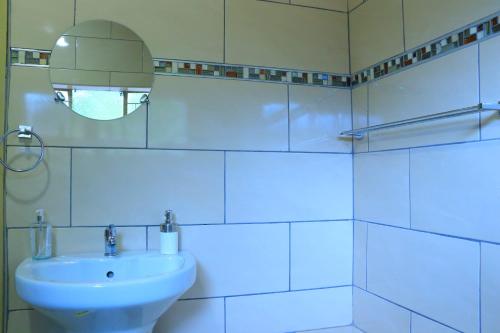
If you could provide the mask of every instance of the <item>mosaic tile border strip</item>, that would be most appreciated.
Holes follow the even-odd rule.
[[[276,69],[264,67],[259,67],[213,63],[193,62],[188,62],[175,60],[159,59],[154,59],[155,73],[166,75],[199,76],[204,77],[247,80],[265,82],[296,84],[327,87],[350,88],[351,83],[349,74],[337,74],[295,70],[281,69]]]
[[[154,59],[155,74],[164,75],[187,76],[194,76],[256,81],[317,86],[326,87],[351,88],[350,74],[337,74],[309,71],[305,71],[285,69],[276,69],[265,67],[260,67],[212,63],[162,59]],[[51,51],[29,49],[11,48],[11,64],[19,66],[29,66],[48,67],[50,64],[50,57]]]
[[[48,67],[50,63],[50,59],[51,51],[43,50],[28,49],[16,48],[11,48],[11,64],[14,65],[35,66],[39,66]]]
[[[449,34],[438,40],[428,43],[409,51],[405,52],[404,54],[393,57],[378,64],[353,74],[352,77],[352,87],[375,80],[423,62],[435,57],[441,56],[493,35],[500,33],[500,14],[495,15],[478,23],[472,24],[456,32]]]

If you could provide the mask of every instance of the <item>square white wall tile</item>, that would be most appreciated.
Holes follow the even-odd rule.
[[[236,64],[245,64],[285,68],[302,69],[340,73],[349,73],[347,14],[325,10],[295,6],[287,6],[270,2],[241,0],[228,0],[226,4],[226,62]]]
[[[402,4],[401,0],[369,0],[350,14],[350,49],[352,72],[356,72],[404,51],[403,30],[403,21]]]
[[[352,287],[340,287],[338,288],[258,295],[253,296],[233,297],[226,299],[227,333],[264,333],[287,332],[309,329],[348,325],[352,320]]]
[[[288,127],[287,86],[280,84],[263,83],[243,81],[200,78],[173,77],[157,75],[151,98],[151,103],[149,111],[149,147],[192,149],[263,150],[288,150]]]
[[[404,227],[409,227],[410,223],[409,156],[409,150],[393,151],[357,154],[354,158],[354,183],[355,199],[354,206],[356,219]]]
[[[64,255],[79,252],[89,252],[104,253],[103,236],[104,238],[104,228],[53,228],[52,236],[53,238],[53,255]],[[27,309],[32,307],[20,299],[15,290],[15,271],[18,265],[25,259],[31,257],[30,232],[28,228],[23,229],[9,229],[8,234],[8,265],[9,287],[9,310],[18,309]],[[146,228],[131,227],[125,228],[118,228],[118,246],[120,251],[135,250],[146,250]]]
[[[301,5],[305,6],[309,6],[313,7],[326,9],[346,12],[347,10],[347,0],[291,0],[291,4]]]
[[[172,209],[176,215],[177,223],[182,224],[215,223],[224,223],[224,157],[222,152],[170,151],[114,149],[74,149],[73,154],[72,222],[74,226],[93,225],[105,225],[112,223],[119,225],[159,225],[162,221],[163,212],[167,209]]]
[[[367,277],[366,273],[367,273],[366,267],[367,263],[367,252],[368,228],[368,224],[365,222],[354,221],[354,236],[353,259],[353,284],[359,288],[366,289]]]
[[[223,62],[224,28],[224,0],[171,0],[167,2],[160,0],[149,0],[146,6],[143,2],[115,0],[109,0],[105,2],[97,0],[76,0],[76,20],[77,24],[83,21],[101,19],[110,20],[124,25],[129,28],[143,39],[154,57],[160,57],[172,59],[187,59],[219,62]]]
[[[56,148],[48,148],[45,152],[44,160],[36,169],[27,173],[18,173],[8,172],[6,176],[6,220],[8,227],[15,227],[28,226],[36,220],[35,210],[41,208],[45,209],[47,219],[52,225],[61,226],[70,226],[70,149]],[[16,168],[27,168],[33,166],[39,155],[39,149],[26,147],[8,147],[7,152],[7,163]]]
[[[227,218],[229,222],[262,222],[352,219],[352,157],[348,154],[318,154],[296,153],[228,153],[226,160],[226,174]]]
[[[213,297],[282,291],[289,289],[289,226],[285,223],[278,224],[229,225],[195,226],[185,226],[180,228],[180,248],[193,254],[197,262],[197,280],[195,284],[182,298],[190,298]],[[149,228],[149,249],[159,249],[159,227]]]
[[[368,126],[368,119],[369,115],[368,102],[369,86],[370,85],[367,84],[357,87],[352,90],[352,107],[353,127],[354,129],[363,128]],[[369,134],[366,134],[363,139],[353,139],[353,149],[355,153],[368,151]]]
[[[411,328],[411,332],[414,333],[458,333],[459,331],[448,327],[419,315],[412,312]]]
[[[352,284],[353,231],[352,221],[334,221],[330,222],[315,222],[291,223],[291,289],[295,290],[348,285]]]
[[[7,333],[65,333],[66,331],[61,327],[47,317],[36,311],[32,310],[24,310],[18,311],[9,312],[8,317],[8,324]]]
[[[352,128],[351,111],[351,94],[349,90],[345,89],[322,89],[317,87],[313,87],[294,85],[290,85],[289,91],[290,95],[290,150],[295,151],[334,152],[352,152],[352,140],[348,138],[340,138],[339,133],[344,130],[348,130]]]
[[[145,147],[146,141],[146,108],[142,107],[126,117],[120,119],[105,121],[98,121],[84,117],[72,111],[63,104],[54,101],[54,94],[49,77],[49,69],[43,68],[12,66],[11,71],[8,118],[9,128],[17,128],[20,124],[29,125],[44,139],[46,145],[53,146],[81,146],[104,147]]]
[[[500,242],[500,226],[497,222],[498,213],[496,208],[500,199],[500,194],[498,190],[500,186],[497,165],[500,152],[500,141],[486,141],[482,142],[417,149],[411,150],[411,188],[412,210],[412,228],[470,238]]]
[[[26,0],[17,0],[10,3],[11,9],[10,17],[11,31],[11,47],[19,47],[52,50],[58,38],[67,30],[73,26],[74,10],[74,2],[62,0],[49,0],[41,2]]]
[[[410,333],[410,312],[407,310],[383,299],[358,288],[353,288],[353,313],[354,325],[355,325],[364,331],[370,333]],[[426,333],[432,333],[430,331]]]
[[[500,325],[500,319],[498,315],[498,310],[500,307],[500,246],[491,244],[481,243],[481,302],[482,324],[482,333],[492,333],[497,332]]]
[[[452,110],[475,105],[479,103],[478,58],[478,46],[474,45],[435,60],[414,67],[401,72],[370,83],[369,100],[369,107],[370,125],[374,125]],[[475,114],[471,115],[430,122],[371,133],[370,138],[370,150],[388,149],[456,142],[479,140],[479,116]]]
[[[481,102],[486,103],[496,103],[500,102],[500,92],[498,88],[500,84],[500,69],[498,65],[498,55],[500,51],[500,37],[497,36],[481,43],[480,44],[480,72]],[[486,112],[481,114],[481,129],[482,139],[500,138],[500,114],[497,110],[493,112]]]
[[[374,293],[435,320],[444,323],[461,331],[475,333],[479,332],[479,244],[474,242],[385,226],[369,225],[368,256],[368,290]]]
[[[500,9],[500,3],[496,0],[476,0],[472,1],[468,0],[438,1],[430,0],[404,0],[404,14],[406,45],[407,49],[413,48],[473,22],[494,13]]]
[[[215,298],[213,299],[189,300],[182,300],[177,302],[160,318],[153,331],[155,333],[198,333],[202,332],[219,333],[224,333],[224,298]]]
[[[70,255],[73,253],[83,253],[87,252],[104,253],[104,244],[103,240],[105,227],[74,227],[72,228],[55,228],[53,232],[53,247],[54,255]],[[117,227],[117,248],[119,252],[124,251],[146,251],[146,227]]]

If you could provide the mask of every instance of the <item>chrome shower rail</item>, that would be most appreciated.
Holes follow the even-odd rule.
[[[454,110],[423,116],[392,122],[372,126],[340,132],[340,136],[351,136],[361,140],[367,133],[380,130],[399,127],[431,121],[455,117],[486,111],[500,111],[500,103],[494,104],[485,104],[481,103],[474,106]]]

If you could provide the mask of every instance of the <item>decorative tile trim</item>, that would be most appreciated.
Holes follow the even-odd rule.
[[[349,74],[339,74],[283,69],[215,63],[196,62],[179,60],[158,59],[154,59],[155,74],[162,75],[187,76],[218,78],[255,81],[305,85],[327,87],[346,88],[350,88],[351,83]],[[25,66],[48,67],[50,63],[50,59],[51,51],[30,49],[11,48],[11,64],[17,66]]]
[[[350,87],[350,74],[337,74],[295,70],[248,66],[212,63],[194,62],[187,62],[178,60],[154,59],[155,74],[171,75],[194,76],[231,79],[247,80],[256,81],[307,85],[329,87],[346,88]]]
[[[11,64],[15,65],[26,66],[37,66],[48,67],[49,65],[51,51],[43,50],[28,49],[16,48],[11,48]]]
[[[371,81],[402,70],[428,60],[457,50],[467,45],[481,40],[500,32],[500,16],[497,14],[494,16],[484,20],[479,23],[472,24],[456,32],[451,33],[439,39],[396,56],[382,62],[374,66],[367,68],[352,75],[352,86],[354,86]]]

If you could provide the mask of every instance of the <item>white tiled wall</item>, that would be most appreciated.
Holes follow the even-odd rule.
[[[20,261],[29,256],[29,224],[33,221],[35,208],[46,208],[48,220],[54,224],[54,254],[84,251],[102,251],[103,226],[112,223],[118,225],[120,250],[158,250],[159,229],[164,209],[173,209],[180,225],[181,248],[192,252],[197,259],[198,277],[194,286],[158,323],[154,333],[289,332],[350,325],[352,321],[352,264],[353,240],[352,209],[352,142],[338,138],[338,131],[351,127],[351,95],[348,89],[322,88],[247,81],[163,76],[156,74],[149,107],[143,107],[126,118],[110,121],[95,121],[79,116],[54,101],[47,68],[11,67],[8,119],[10,128],[30,123],[49,146],[44,164],[33,173],[21,175],[7,173],[8,275],[9,333],[59,333],[61,329],[36,313],[16,295],[13,274]],[[154,57],[292,68],[347,73],[349,69],[347,25],[347,1],[299,0],[284,4],[259,1],[236,0],[133,1],[52,1],[14,0],[12,8],[12,46],[51,49],[56,39],[74,23],[98,19],[110,20],[127,26],[143,39]],[[16,166],[26,166],[34,161],[36,150],[9,146],[8,159]],[[330,331],[335,333],[358,332],[347,327]]]

